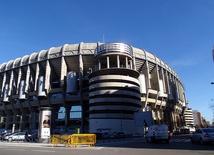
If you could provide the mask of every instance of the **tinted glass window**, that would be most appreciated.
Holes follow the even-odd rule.
[[[204,132],[214,132],[214,129],[203,129]]]

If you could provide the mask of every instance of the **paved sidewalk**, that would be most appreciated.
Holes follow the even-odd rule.
[[[18,141],[20,142],[16,141],[10,142],[4,141],[0,141],[0,145],[8,145],[21,146],[21,145],[24,146],[22,145],[29,146],[35,146],[46,147],[44,146],[49,147],[47,146],[52,147],[52,144],[44,143],[38,143],[28,142]]]

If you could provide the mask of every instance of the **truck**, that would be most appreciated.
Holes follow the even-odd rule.
[[[149,126],[147,131],[146,132],[145,137],[147,142],[152,142],[150,143],[159,142],[165,141],[163,142],[169,143],[170,137],[169,131],[168,130],[168,126],[166,125],[153,125]]]

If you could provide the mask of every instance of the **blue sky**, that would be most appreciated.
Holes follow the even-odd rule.
[[[0,0],[0,64],[36,52],[53,47],[61,46],[65,44],[71,44],[83,42],[116,42],[122,42],[138,48],[142,48],[154,54],[170,66],[180,77],[185,87],[186,96],[192,109],[200,111],[207,120],[211,121],[213,117],[212,111],[209,107],[209,104],[214,104],[214,85],[209,84],[214,80],[214,64],[212,58],[212,51],[214,43],[214,0],[18,0]]]

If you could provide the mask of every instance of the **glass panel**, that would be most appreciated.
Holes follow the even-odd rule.
[[[82,110],[81,106],[72,106],[71,109],[70,114],[70,118],[81,118],[82,114]]]
[[[65,117],[65,113],[66,109],[63,107],[61,107],[58,112],[58,119],[64,119]]]

